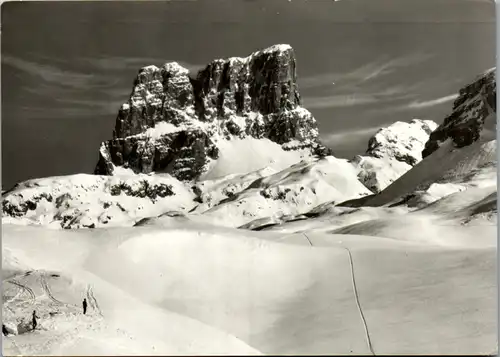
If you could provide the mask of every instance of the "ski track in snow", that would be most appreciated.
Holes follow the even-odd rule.
[[[362,308],[360,304],[356,283],[356,279],[355,277],[353,260],[351,252],[348,248],[344,246],[340,243],[341,248],[345,250],[348,254],[351,274],[351,280],[353,289],[354,297],[362,322],[364,328],[367,345],[372,355],[376,355],[374,351],[369,332],[365,316],[364,316]],[[303,235],[307,240],[310,246],[312,247],[314,246],[309,238],[305,232],[302,232]]]
[[[348,254],[351,273],[351,278],[353,289],[353,291],[357,307],[361,318],[365,333],[366,341],[372,355],[375,355],[369,332],[367,323],[362,308],[360,304],[356,283],[353,260],[351,252],[347,247],[343,246],[341,247],[346,250]]]
[[[97,301],[97,300],[94,295],[93,290],[91,285],[88,285],[86,294],[89,306],[91,307],[98,312],[100,316],[103,316],[102,312]]]
[[[26,285],[20,283],[14,280],[8,280],[7,283],[17,286],[20,288],[19,292],[23,292],[23,291],[28,293],[30,297],[29,301],[31,305],[34,305],[36,297],[36,296],[32,289]],[[17,297],[21,294],[18,294]]]
[[[59,300],[55,298],[51,291],[46,279],[46,273],[43,273],[43,271],[40,275],[40,283],[44,291],[50,299],[58,305],[69,306],[69,304],[64,303]],[[76,305],[71,305],[74,306]]]

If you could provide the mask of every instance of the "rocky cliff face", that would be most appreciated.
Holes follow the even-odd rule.
[[[493,68],[484,73],[473,82],[460,90],[458,98],[455,100],[452,113],[446,117],[444,121],[431,135],[422,152],[424,158],[437,150],[444,141],[451,139],[456,147],[460,148],[471,144],[479,139],[481,135],[485,134],[484,128],[485,126],[494,132],[496,123],[496,91],[495,68]]]
[[[195,76],[175,62],[167,63],[161,67],[148,66],[141,69],[134,83],[134,87],[129,99],[119,110],[112,139],[101,144],[98,163],[94,174],[112,175],[124,168],[137,173],[166,172],[181,180],[193,180],[201,175],[210,161],[218,159],[219,151],[217,145],[219,141],[250,136],[254,138],[266,138],[283,145],[284,150],[309,148],[313,154],[324,156],[332,153],[319,142],[316,120],[306,109],[302,108],[296,78],[296,62],[293,49],[287,45],[277,45],[243,58],[231,58],[223,60],[214,60]]]
[[[358,179],[373,192],[378,193],[405,173],[422,160],[422,150],[430,135],[439,125],[435,122],[428,120],[413,119],[410,123],[399,121],[385,128],[380,129],[375,135],[370,138],[365,156],[358,155],[350,162],[355,166],[358,171]]]

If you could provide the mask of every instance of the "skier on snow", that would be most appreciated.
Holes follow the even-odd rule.
[[[83,313],[85,316],[87,309],[87,302],[85,297],[83,300]]]
[[[35,330],[37,325],[37,318],[40,318],[36,315],[36,311],[34,310],[32,314],[32,320],[33,330]]]

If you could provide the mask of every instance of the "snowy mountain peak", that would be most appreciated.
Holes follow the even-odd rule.
[[[275,45],[244,58],[218,59],[211,62],[194,76],[176,62],[165,63],[162,67],[148,66],[141,68],[135,80],[132,92],[128,100],[119,110],[112,139],[102,143],[99,153],[99,161],[95,170],[96,174],[111,175],[120,167],[134,173],[167,172],[182,180],[196,179],[208,170],[210,165],[219,158],[219,148],[222,141],[247,138],[266,139],[281,145],[283,150],[306,150],[309,156],[330,154],[330,150],[321,145],[316,121],[310,112],[300,106],[301,102],[296,79],[296,62],[294,52],[290,45]],[[263,162],[262,167],[269,163]]]
[[[178,63],[174,61],[175,62],[171,62],[165,63],[162,67],[162,69],[166,72],[171,74],[174,76],[182,76],[187,75],[189,74],[189,70],[187,68],[183,67]]]
[[[438,124],[430,120],[413,119],[410,123],[399,121],[385,128],[380,129],[374,136],[370,138],[366,155],[378,158],[392,158],[406,163],[412,166],[422,159],[421,152],[430,135],[438,126]]]
[[[358,155],[351,161],[358,171],[358,179],[367,187],[375,193],[379,192],[389,185],[409,170],[422,159],[421,153],[423,148],[429,137],[430,133],[438,127],[438,124],[429,120],[413,119],[411,122],[405,122],[399,121],[385,128],[380,129],[375,135],[370,138],[367,151],[365,156]]]
[[[246,57],[231,57],[227,59],[228,62],[250,62],[253,58],[258,57],[263,54],[269,54],[273,53],[276,55],[285,55],[288,53],[294,57],[294,53],[293,49],[290,45],[286,44],[278,44],[269,47],[263,50],[257,51]],[[226,60],[219,59],[214,61],[219,61],[226,62]]]
[[[269,53],[272,52],[280,52],[293,51],[292,47],[288,44],[278,44],[271,46],[261,52]]]

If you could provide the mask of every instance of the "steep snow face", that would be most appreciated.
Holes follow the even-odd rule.
[[[227,199],[221,201],[216,205],[206,210],[210,205],[204,202],[196,208],[195,212],[201,213],[201,217],[191,216],[195,220],[207,220],[216,224],[235,227],[241,226],[257,219],[280,219],[285,216],[296,216],[308,211],[313,207],[324,202],[340,202],[347,199],[365,196],[371,193],[366,187],[357,180],[355,169],[345,160],[329,156],[318,160],[303,161],[279,172],[260,178],[246,185],[246,188],[237,193],[231,193]]]
[[[438,126],[435,122],[428,120],[413,119],[410,123],[399,121],[386,128],[380,129],[369,141],[368,148],[365,156],[358,155],[351,161],[358,171],[358,177],[361,182],[373,192],[379,192],[396,180],[422,159],[421,152],[430,135]]]
[[[267,139],[257,139],[250,137],[242,139],[235,139],[228,141],[223,141],[219,143],[219,158],[210,162],[207,166],[207,170],[200,178],[200,180],[209,180],[222,178],[228,175],[249,173],[263,169],[267,167],[280,171],[287,168],[292,165],[303,160],[313,160],[314,158],[310,151],[306,148],[302,148],[298,147],[289,151],[285,145],[280,145]],[[289,145],[294,145],[292,141]]]
[[[496,135],[496,91],[495,68],[492,68],[481,75],[472,83],[461,89],[458,97],[454,103],[452,113],[446,117],[444,121],[431,135],[422,153],[424,158],[438,149],[447,139],[451,139],[454,146],[459,148],[470,145],[482,136],[488,136],[490,140],[494,139]]]
[[[145,175],[121,176],[103,176],[79,174],[70,176],[53,177],[31,180],[19,184],[2,197],[3,223],[26,224],[42,225],[54,228],[89,228],[123,226],[133,226],[135,222],[145,217],[155,216],[168,211],[189,211],[194,205],[195,194],[189,187],[168,175],[149,176]]]
[[[331,151],[319,143],[319,135],[316,121],[310,112],[300,106],[301,102],[296,79],[296,61],[293,49],[287,45],[277,45],[243,58],[233,58],[213,61],[193,78],[186,69],[175,62],[165,64],[161,67],[148,66],[141,69],[134,83],[134,87],[129,99],[119,111],[112,139],[102,143],[95,174],[114,175],[118,167],[126,168],[136,173],[165,172],[181,180],[187,181],[196,179],[206,172],[211,163],[219,158],[219,148],[227,141],[246,138],[267,139],[282,146],[284,150],[307,150],[310,155],[326,156]]]
[[[362,206],[397,205],[402,204],[417,208],[424,206],[453,193],[475,187],[496,187],[497,179],[497,165],[496,140],[479,140],[466,147],[456,148],[453,142],[450,138],[447,142],[443,143],[439,149],[426,158],[380,193],[363,202],[349,202],[345,205]]]
[[[497,189],[496,185],[479,185],[476,187],[471,187],[466,190],[461,190],[438,200],[420,209],[413,211],[411,215],[436,214],[443,216],[442,223],[453,221],[458,221],[461,227],[468,226],[482,226],[487,225],[497,227]]]

